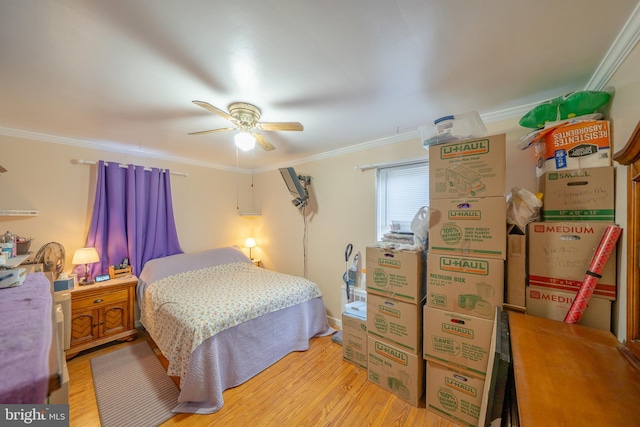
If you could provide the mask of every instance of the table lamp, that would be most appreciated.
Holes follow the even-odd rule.
[[[256,242],[254,238],[250,237],[245,240],[245,247],[249,248],[249,251],[250,259],[253,260],[252,253],[252,248],[256,247]]]
[[[88,264],[99,262],[99,255],[94,247],[90,247],[88,248],[81,248],[76,250],[73,257],[72,263],[75,265],[84,264],[85,266],[85,276],[80,284],[88,284],[92,283],[89,279],[90,277],[88,268]]]

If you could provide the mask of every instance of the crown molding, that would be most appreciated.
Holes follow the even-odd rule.
[[[640,3],[638,3],[619,34],[586,86],[584,90],[602,90],[630,53],[635,47],[640,39]]]
[[[213,163],[200,161],[168,154],[162,151],[137,148],[114,142],[98,142],[65,137],[39,133],[24,130],[0,127],[0,135],[30,140],[59,144],[122,154],[134,155],[142,157],[174,162],[222,170],[233,171],[247,172],[247,170]]]

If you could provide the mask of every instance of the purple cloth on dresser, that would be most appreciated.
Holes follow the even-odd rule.
[[[22,286],[0,289],[0,404],[21,404],[25,403],[36,404],[44,403],[48,393],[49,371],[49,353],[52,337],[52,299],[50,283],[43,273],[28,274]]]

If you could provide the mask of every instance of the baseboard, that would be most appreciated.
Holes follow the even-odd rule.
[[[339,319],[329,316],[327,316],[328,322],[331,327],[338,330],[342,330],[342,323],[341,318]]]

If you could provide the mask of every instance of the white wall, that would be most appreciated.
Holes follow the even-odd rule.
[[[120,154],[107,153],[85,148],[0,136],[0,164],[10,171],[0,176],[0,209],[38,209],[41,215],[34,218],[0,218],[0,230],[35,238],[32,251],[49,241],[61,242],[67,251],[67,270],[71,269],[70,261],[74,250],[83,246],[89,223],[93,200],[95,166],[72,165],[72,159],[107,160],[166,168],[189,173],[187,178],[173,177],[172,182],[175,215],[180,241],[186,253],[226,245],[242,246],[245,238],[253,234],[258,244],[253,256],[261,259],[265,267],[291,274],[304,275],[303,239],[305,223],[301,214],[290,202],[291,198],[277,169],[255,175],[254,209],[248,207],[251,198],[248,175]],[[417,139],[386,145],[293,166],[298,174],[312,175],[310,216],[307,225],[307,276],[321,287],[329,316],[336,319],[340,317],[342,275],[345,269],[344,248],[349,242],[364,256],[365,246],[375,244],[375,170],[363,172],[354,169],[358,165],[372,164],[425,156],[426,152]],[[637,47],[610,81],[616,91],[611,110],[615,150],[623,148],[640,117],[640,51]],[[507,191],[516,186],[535,191],[535,176],[533,152],[519,150],[515,145],[528,130],[519,126],[517,119],[487,124],[490,134],[507,133]],[[619,298],[616,304],[615,332],[620,340],[624,339],[626,318],[626,263],[622,255],[619,259]],[[618,167],[617,182],[616,222],[626,225],[626,172]],[[237,215],[236,180],[239,180],[241,210],[261,210],[262,216],[250,218]],[[627,252],[624,242],[621,253]]]
[[[164,168],[187,173],[188,177],[172,176],[171,180],[175,218],[182,249],[189,252],[225,245],[243,245],[245,238],[253,233],[251,220],[237,216],[236,178],[243,192],[242,203],[246,204],[249,175],[113,153],[109,153],[72,146],[0,136],[0,164],[9,171],[0,176],[0,209],[32,209],[40,211],[37,217],[0,217],[0,229],[3,233],[8,230],[17,235],[34,238],[30,249],[35,252],[45,243],[54,241],[62,244],[66,251],[66,271],[70,271],[73,252],[84,245],[92,211],[95,188],[96,166],[78,165],[71,163],[74,159],[115,161]]]
[[[614,152],[621,150],[626,144],[640,119],[640,46],[636,45],[633,51],[609,81],[609,85],[615,89],[615,93],[610,113],[612,120],[612,125],[614,141]],[[626,271],[627,265],[626,261],[627,247],[626,235],[623,233],[619,247],[618,266],[618,299],[614,307],[616,323],[614,329],[619,340],[624,341],[626,337],[627,276]],[[627,223],[627,169],[616,163],[616,223],[625,227]]]
[[[294,166],[296,173],[313,177],[311,188],[312,204],[308,224],[308,278],[317,283],[321,288],[329,316],[339,323],[341,311],[341,293],[342,277],[345,270],[345,246],[349,243],[354,244],[354,251],[360,251],[362,260],[365,255],[365,247],[376,243],[376,170],[356,171],[356,166],[382,163],[427,156],[428,152],[417,139],[377,147],[362,151]],[[263,223],[259,234],[263,261],[267,268],[303,274],[303,262],[302,243],[304,227],[301,213],[290,203],[291,198],[278,171],[275,170],[257,175],[256,188],[263,205]],[[527,131],[515,119],[487,125],[490,134],[507,133],[507,163],[518,167],[509,167],[507,175],[507,191],[515,186],[535,191],[535,170],[533,152],[518,150],[516,144]]]

